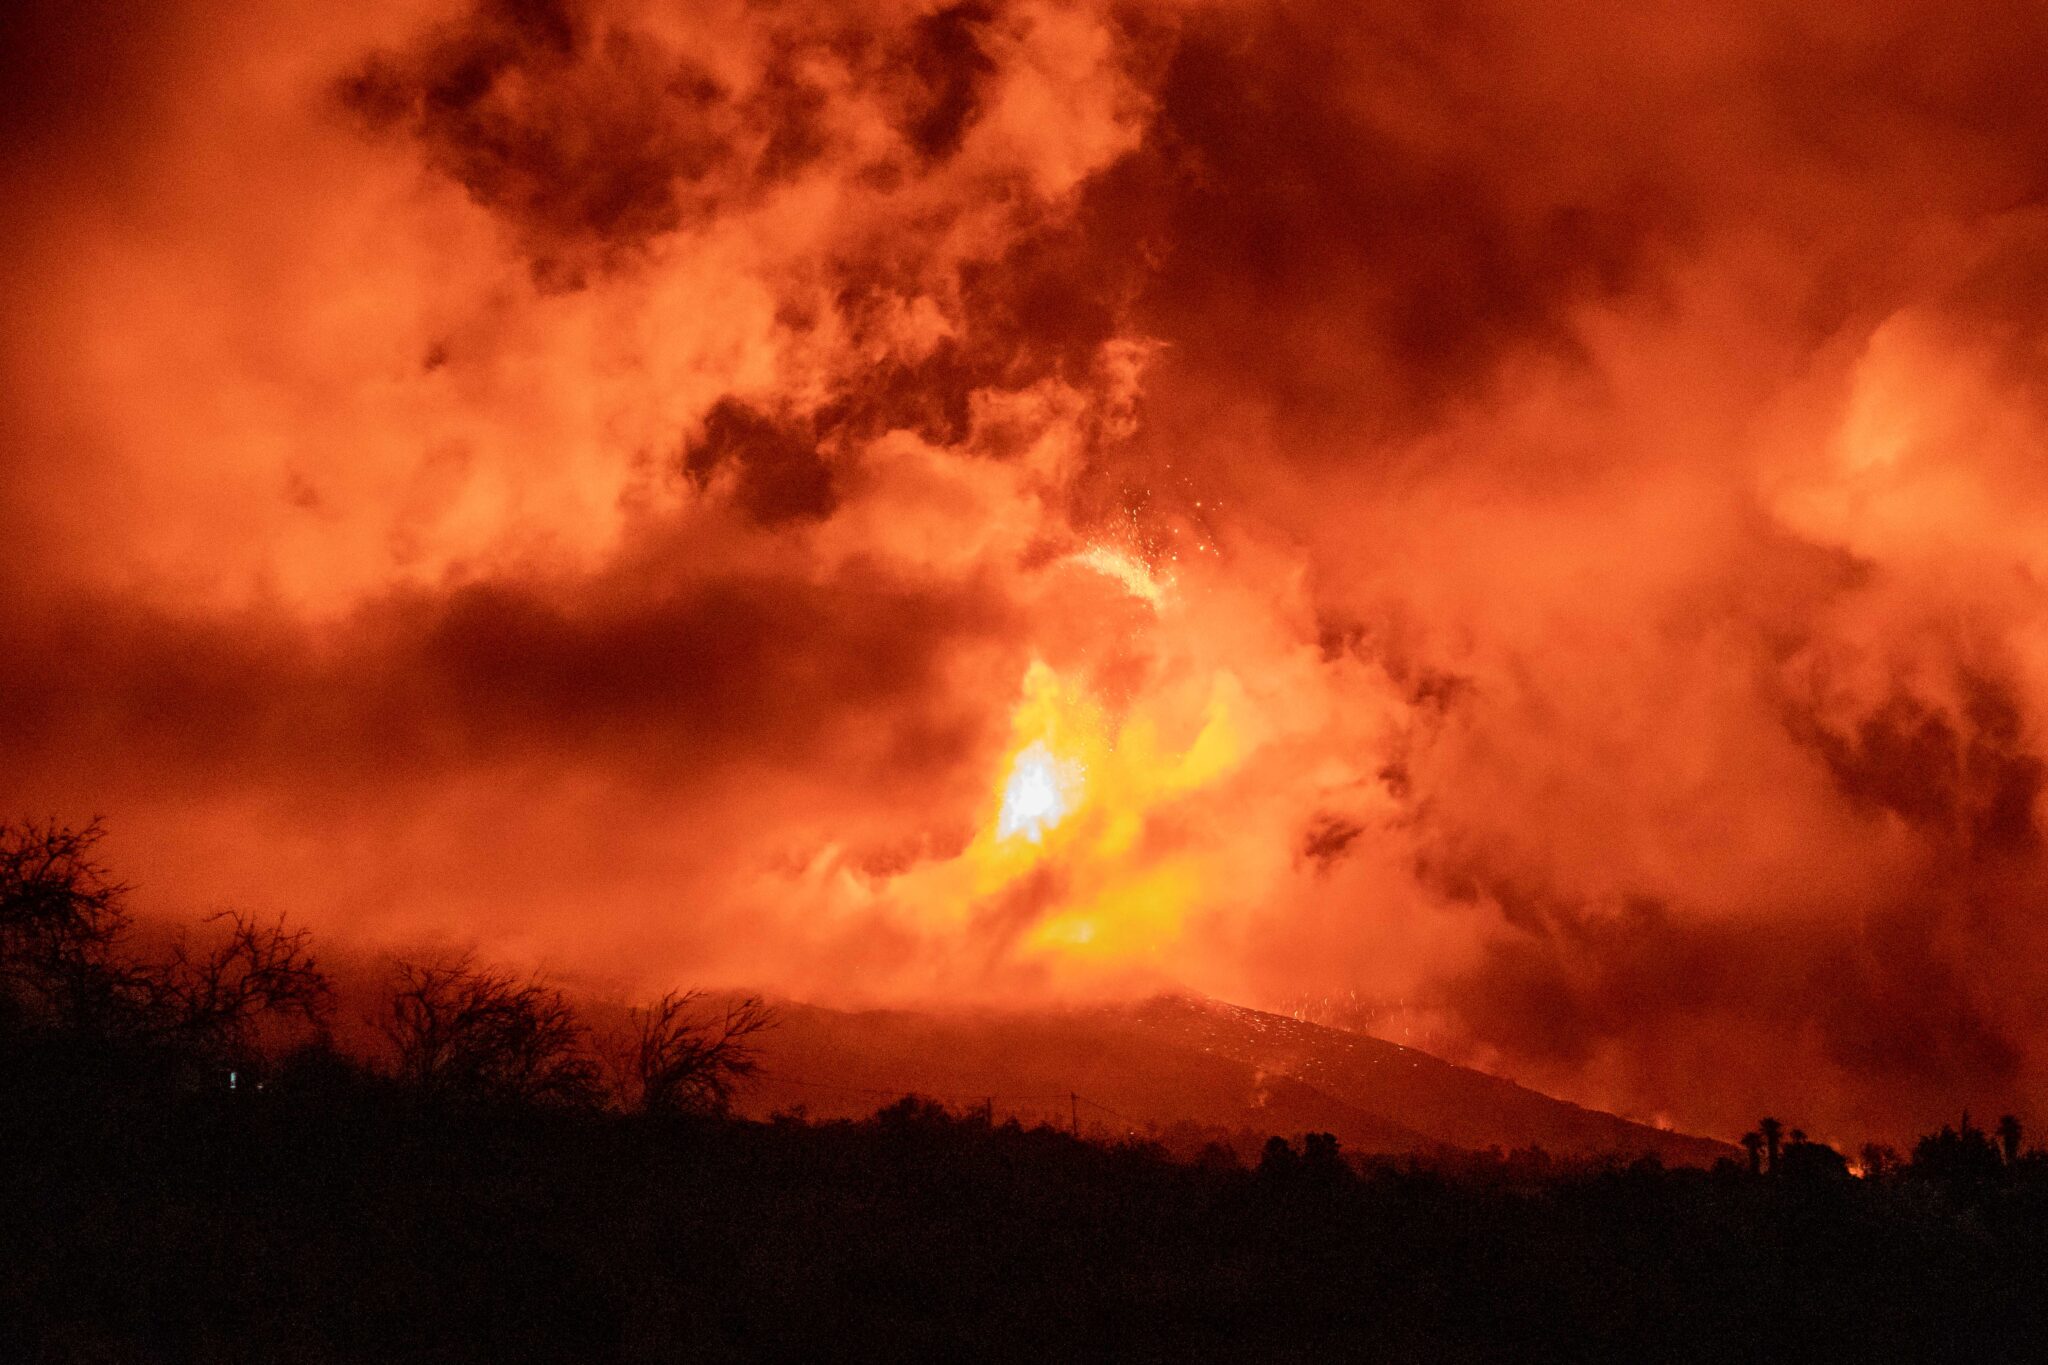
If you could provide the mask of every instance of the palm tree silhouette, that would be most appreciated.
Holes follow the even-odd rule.
[[[1744,1134],[1740,1141],[1748,1155],[1750,1173],[1754,1175],[1761,1173],[1761,1149],[1764,1143],[1763,1137],[1757,1132],[1753,1130]]]
[[[1759,1129],[1766,1145],[1768,1158],[1768,1169],[1775,1174],[1778,1170],[1781,1137],[1783,1131],[1781,1122],[1773,1117],[1766,1116],[1760,1120]]]
[[[2023,1132],[2023,1128],[2019,1120],[2013,1114],[2004,1114],[1997,1122],[1996,1131],[2002,1150],[2005,1162],[2009,1166],[2013,1165],[2018,1159]]]

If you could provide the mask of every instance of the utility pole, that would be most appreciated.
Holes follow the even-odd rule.
[[[1071,1129],[1074,1136],[1078,1139],[1078,1095],[1074,1092],[1070,1092],[1070,1113]]]

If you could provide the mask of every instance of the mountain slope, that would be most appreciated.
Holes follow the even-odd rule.
[[[1660,1130],[1566,1102],[1384,1040],[1208,1000],[1165,996],[1138,1004],[1037,1012],[876,1010],[851,1012],[797,1004],[783,1005],[781,1025],[763,1038],[762,1075],[747,1089],[744,1108],[757,1115],[801,1105],[814,1117],[858,1116],[913,1090],[961,1108],[987,1106],[995,1115],[1123,1132],[1175,1126],[1258,1135],[1330,1130],[1352,1151],[1396,1153],[1446,1146],[1473,1149],[1540,1146],[1557,1156],[1655,1155],[1670,1164],[1706,1164],[1735,1150],[1712,1140]]]
[[[1728,1144],[1643,1125],[1542,1094],[1509,1081],[1370,1036],[1222,1003],[1185,997],[1162,997],[1129,1010],[1134,1026],[1174,1048],[1199,1050],[1292,1077],[1308,1086],[1387,1115],[1443,1144],[1467,1148],[1540,1146],[1555,1154],[1655,1154],[1670,1163],[1705,1164],[1736,1153]]]

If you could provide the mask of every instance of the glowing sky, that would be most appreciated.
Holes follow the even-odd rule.
[[[2048,107],[2036,90],[2048,16],[2033,0],[1723,3],[1676,12],[1622,3],[760,3],[629,0],[29,0],[0,54],[0,810],[111,821],[111,858],[163,914],[234,903],[287,912],[362,948],[442,937],[623,989],[738,982],[820,999],[1030,1001],[1181,986],[1371,1029],[1587,1102],[1730,1134],[1772,1107],[1845,1140],[2024,1105],[2048,1061],[2042,786],[2048,683]]]

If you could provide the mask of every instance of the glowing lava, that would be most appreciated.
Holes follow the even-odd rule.
[[[959,853],[887,876],[884,893],[935,935],[963,935],[1067,980],[1166,965],[1196,918],[1230,902],[1243,882],[1216,830],[1233,819],[1225,792],[1270,729],[1235,673],[1200,653],[1161,647],[1169,624],[1185,623],[1177,584],[1134,555],[1097,546],[1072,561],[1106,576],[1151,608],[1161,629],[1146,638],[1158,653],[1144,685],[1110,699],[1097,695],[1085,667],[1059,671],[1040,658],[1027,666],[1009,720],[1009,742],[994,767],[979,829]]]
[[[1234,677],[1219,675],[1187,697],[1147,697],[1115,717],[1070,681],[1039,662],[1028,670],[1013,721],[1013,744],[1001,773],[993,819],[958,862],[950,888],[934,881],[927,891],[942,902],[990,903],[1034,873],[1053,872],[1058,892],[1019,939],[1026,952],[1129,961],[1149,956],[1176,939],[1207,878],[1199,849],[1159,837],[1155,823],[1233,770],[1242,756],[1238,718],[1242,695]]]
[[[996,831],[1000,838],[1024,837],[1037,844],[1045,832],[1060,823],[1077,802],[1084,777],[1080,763],[1057,758],[1043,741],[1035,741],[1016,756],[1004,793]]]

